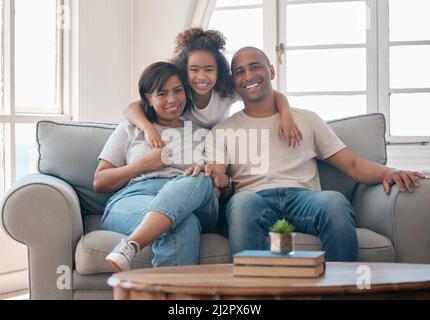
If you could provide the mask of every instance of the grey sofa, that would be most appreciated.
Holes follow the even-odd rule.
[[[38,166],[40,173],[22,178],[7,193],[1,205],[1,221],[3,230],[14,239],[28,246],[30,293],[32,299],[112,299],[112,291],[106,282],[113,270],[103,259],[123,235],[112,232],[100,230],[100,219],[106,202],[111,194],[97,194],[92,189],[93,176],[97,163],[97,157],[116,125],[75,122],[61,123],[42,121],[37,124],[37,138],[40,156]],[[430,185],[428,180],[421,181],[421,186],[412,194],[400,193],[395,186],[389,196],[385,195],[381,185],[367,186],[358,184],[334,168],[320,161],[319,166],[322,188],[340,191],[352,202],[357,214],[356,218],[359,243],[359,260],[367,261],[430,263],[430,211],[429,207]],[[382,164],[386,163],[385,120],[382,114],[373,114],[334,121],[329,124],[349,148],[362,156]],[[200,263],[229,263],[231,259],[225,234],[226,226],[220,223],[220,234],[203,234],[201,243]],[[295,241],[295,250],[318,250],[320,246],[319,238],[310,235],[297,234]],[[151,267],[151,249],[147,246],[134,262],[133,268]]]

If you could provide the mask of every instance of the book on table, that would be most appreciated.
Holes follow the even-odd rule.
[[[234,255],[233,260],[234,264],[245,264],[268,265],[283,265],[306,266],[314,266],[323,263],[325,260],[325,251],[294,251],[287,253],[274,253],[270,251],[266,250],[245,250]]]
[[[272,266],[268,265],[233,265],[233,276],[245,276],[268,277],[288,277],[311,278],[317,278],[325,272],[325,262],[315,266],[304,266],[300,267],[290,266],[282,266],[276,265]]]
[[[272,252],[265,250],[247,250],[238,253],[233,256],[233,272],[235,276],[252,276],[275,277],[317,277],[325,272],[325,252],[321,251],[294,251],[282,254]]]

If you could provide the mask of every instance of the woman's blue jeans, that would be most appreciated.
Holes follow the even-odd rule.
[[[301,188],[278,188],[265,190],[258,192],[240,192],[233,195],[226,206],[226,215],[229,231],[229,243],[232,254],[248,249],[261,250],[267,250],[269,246],[268,233],[271,226],[279,219],[284,218],[295,227],[295,231],[315,235],[321,239],[322,245],[322,250],[326,251],[326,259],[332,261],[355,261],[357,257],[357,241],[355,219],[355,213],[350,203],[341,193],[333,191],[314,191]]]
[[[155,240],[152,245],[154,256],[152,263],[154,267],[164,266],[198,264],[199,259],[200,237],[201,232],[214,232],[217,224],[219,206],[210,177],[205,177],[203,172],[196,177],[186,176],[179,176],[172,178],[155,178],[131,183],[120,190],[108,200],[102,220],[102,228],[128,235],[134,231],[149,211],[156,211],[167,215],[173,222],[172,228]]]

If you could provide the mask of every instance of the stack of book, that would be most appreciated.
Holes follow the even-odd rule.
[[[272,277],[288,277],[311,278],[316,278],[325,273],[325,251],[294,251],[283,254],[273,253],[269,251],[261,250],[247,250],[233,255],[233,272],[235,276],[249,276]]]

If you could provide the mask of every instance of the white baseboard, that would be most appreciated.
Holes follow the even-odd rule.
[[[28,281],[28,271],[27,269],[25,270],[21,270],[9,273],[0,274],[0,294],[4,294],[7,293],[21,290],[26,289],[28,289],[29,286]]]

